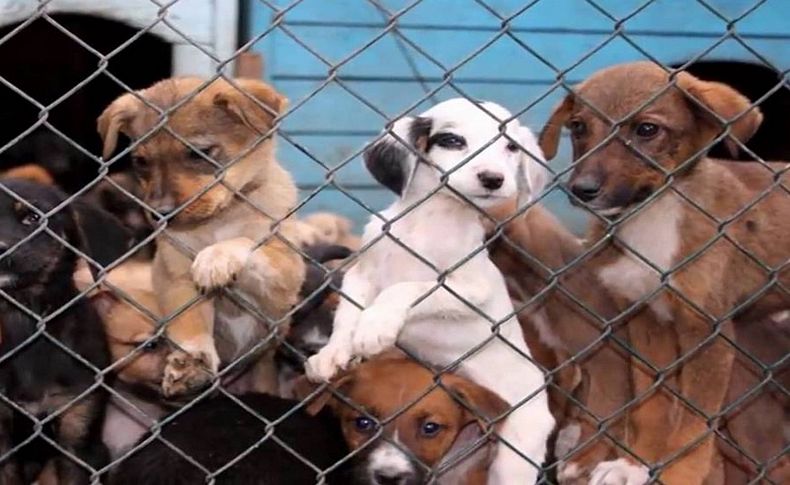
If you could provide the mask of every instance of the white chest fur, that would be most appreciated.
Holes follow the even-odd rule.
[[[680,239],[679,228],[682,215],[682,204],[677,195],[671,192],[662,196],[620,227],[615,234],[624,247],[624,254],[613,263],[602,268],[598,275],[603,284],[620,296],[634,302],[650,295],[660,287],[662,274],[673,268],[680,248]],[[663,298],[653,297],[650,301],[650,307],[659,319],[670,321],[672,316]]]

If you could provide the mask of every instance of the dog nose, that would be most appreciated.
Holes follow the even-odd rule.
[[[485,170],[477,174],[479,180],[484,188],[490,190],[496,190],[500,188],[503,184],[504,180],[504,175],[500,173]]]
[[[572,193],[579,199],[584,202],[591,201],[599,195],[601,190],[601,182],[599,178],[592,176],[583,176],[573,181],[570,188]]]
[[[176,204],[170,200],[163,200],[159,201],[153,202],[150,205],[156,212],[163,216],[167,216],[174,212],[176,208]]]
[[[402,472],[391,472],[377,471],[373,473],[373,478],[376,485],[403,485],[407,482],[408,478],[408,473]]]

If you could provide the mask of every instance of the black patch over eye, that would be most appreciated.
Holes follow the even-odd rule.
[[[364,416],[360,416],[354,419],[354,424],[357,430],[361,432],[371,432],[376,428],[376,424],[374,420],[370,418]]]
[[[637,125],[635,129],[635,132],[638,137],[645,139],[649,139],[653,138],[659,134],[660,128],[657,124],[648,122],[644,122]]]
[[[429,148],[435,145],[446,149],[457,150],[463,149],[468,145],[464,137],[451,133],[438,133],[430,137],[428,145]]]
[[[421,426],[420,430],[422,435],[426,437],[433,437],[437,435],[443,428],[443,426],[437,423],[430,421],[425,421]]]
[[[587,133],[587,125],[583,122],[579,120],[573,120],[569,122],[568,127],[571,133],[571,137],[577,138],[583,136]]]

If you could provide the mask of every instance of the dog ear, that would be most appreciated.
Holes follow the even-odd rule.
[[[118,137],[119,132],[130,136],[129,128],[131,120],[139,113],[141,103],[132,93],[126,93],[113,101],[104,111],[99,117],[97,121],[97,130],[103,142],[102,158],[105,160],[109,159],[117,147]]]
[[[284,112],[288,105],[288,99],[266,83],[255,79],[238,78],[233,81],[238,87],[228,85],[214,96],[213,101],[214,105],[225,111],[238,121],[259,134],[265,134],[271,130],[275,118]]]
[[[568,94],[561,103],[556,106],[549,119],[542,130],[539,136],[539,145],[546,159],[551,160],[556,156],[561,132],[563,127],[570,117],[574,108],[574,94]]]
[[[537,197],[543,190],[547,184],[550,178],[550,174],[544,165],[546,162],[541,149],[533,132],[527,127],[521,126],[519,129],[519,137],[518,141],[522,148],[521,159],[517,171],[517,186],[518,190],[517,203],[517,209],[523,207],[527,204],[537,199]]]
[[[469,422],[477,422],[481,429],[485,432],[488,426],[488,422],[502,415],[510,409],[510,405],[494,392],[467,379],[453,375],[446,375],[441,378],[444,387],[463,401],[461,404],[468,418]]]
[[[341,375],[337,377],[318,394],[311,398],[311,395],[322,385],[309,382],[306,377],[302,377],[297,380],[294,386],[294,392],[297,399],[302,401],[307,400],[305,411],[311,415],[317,415],[327,404],[331,409],[335,410],[337,406],[337,401],[331,389],[342,393],[348,390],[354,379],[353,371]]]
[[[418,158],[414,152],[422,154],[426,152],[429,137],[432,125],[432,119],[423,117],[404,117],[397,120],[389,130],[384,130],[388,133],[365,151],[364,156],[365,165],[373,177],[381,184],[401,196],[405,194],[413,179],[417,166]],[[407,142],[412,146],[407,148],[400,140]]]
[[[755,134],[763,120],[763,116],[759,108],[753,105],[749,99],[728,85],[717,82],[703,81],[686,72],[680,72],[677,76],[677,85],[686,95],[688,101],[692,108],[713,132],[711,136],[715,136],[725,129],[725,123],[729,123],[730,135],[723,140],[726,147],[732,156],[737,156],[739,149],[738,141],[745,143]],[[723,124],[712,115],[711,111],[723,119]]]

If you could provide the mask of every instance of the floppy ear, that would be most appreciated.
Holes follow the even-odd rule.
[[[574,94],[568,94],[558,106],[554,110],[541,132],[539,136],[539,145],[546,159],[551,160],[556,156],[557,151],[562,128],[571,116],[574,106]]]
[[[239,78],[234,80],[238,88],[229,84],[214,96],[213,101],[214,105],[225,111],[238,121],[259,134],[264,134],[271,130],[275,118],[284,112],[288,105],[288,99],[266,83],[258,80]]]
[[[130,136],[129,128],[130,122],[139,112],[141,103],[132,93],[126,93],[113,101],[104,111],[99,117],[97,121],[97,130],[103,142],[102,158],[105,160],[109,159],[117,147],[118,137],[119,132]]]
[[[454,394],[461,398],[464,411],[470,423],[476,421],[482,430],[486,431],[488,424],[487,422],[502,415],[510,409],[510,405],[494,392],[467,379],[453,375],[446,375],[441,378],[444,387]]]
[[[364,154],[365,165],[371,174],[377,181],[397,194],[402,196],[410,185],[417,167],[418,158],[413,151],[425,153],[432,125],[432,119],[421,117],[416,118],[404,117],[396,121],[386,135],[367,149]],[[400,140],[408,142],[412,147],[407,148]],[[394,133],[399,139],[395,138]]]
[[[544,164],[546,162],[541,149],[533,132],[527,127],[521,126],[519,129],[519,143],[523,149],[517,173],[517,184],[518,190],[517,209],[537,199],[537,197],[543,190],[550,179],[550,175]]]
[[[723,140],[726,147],[732,156],[736,156],[739,150],[739,145],[736,140],[745,143],[754,135],[762,122],[763,116],[758,106],[752,106],[751,101],[733,88],[723,83],[703,81],[686,72],[680,72],[677,76],[677,86],[684,91],[693,110],[709,128],[712,132],[710,136],[715,136],[725,129],[725,123],[729,123],[730,135]],[[724,123],[716,119],[711,112],[722,118]]]
[[[335,410],[337,405],[336,400],[331,390],[334,389],[342,393],[348,390],[353,381],[353,371],[336,378],[317,395],[311,398],[310,397],[321,385],[309,382],[306,377],[298,379],[294,387],[294,392],[297,399],[302,400],[309,399],[304,410],[311,415],[317,415],[325,406],[329,405],[331,409]]]

